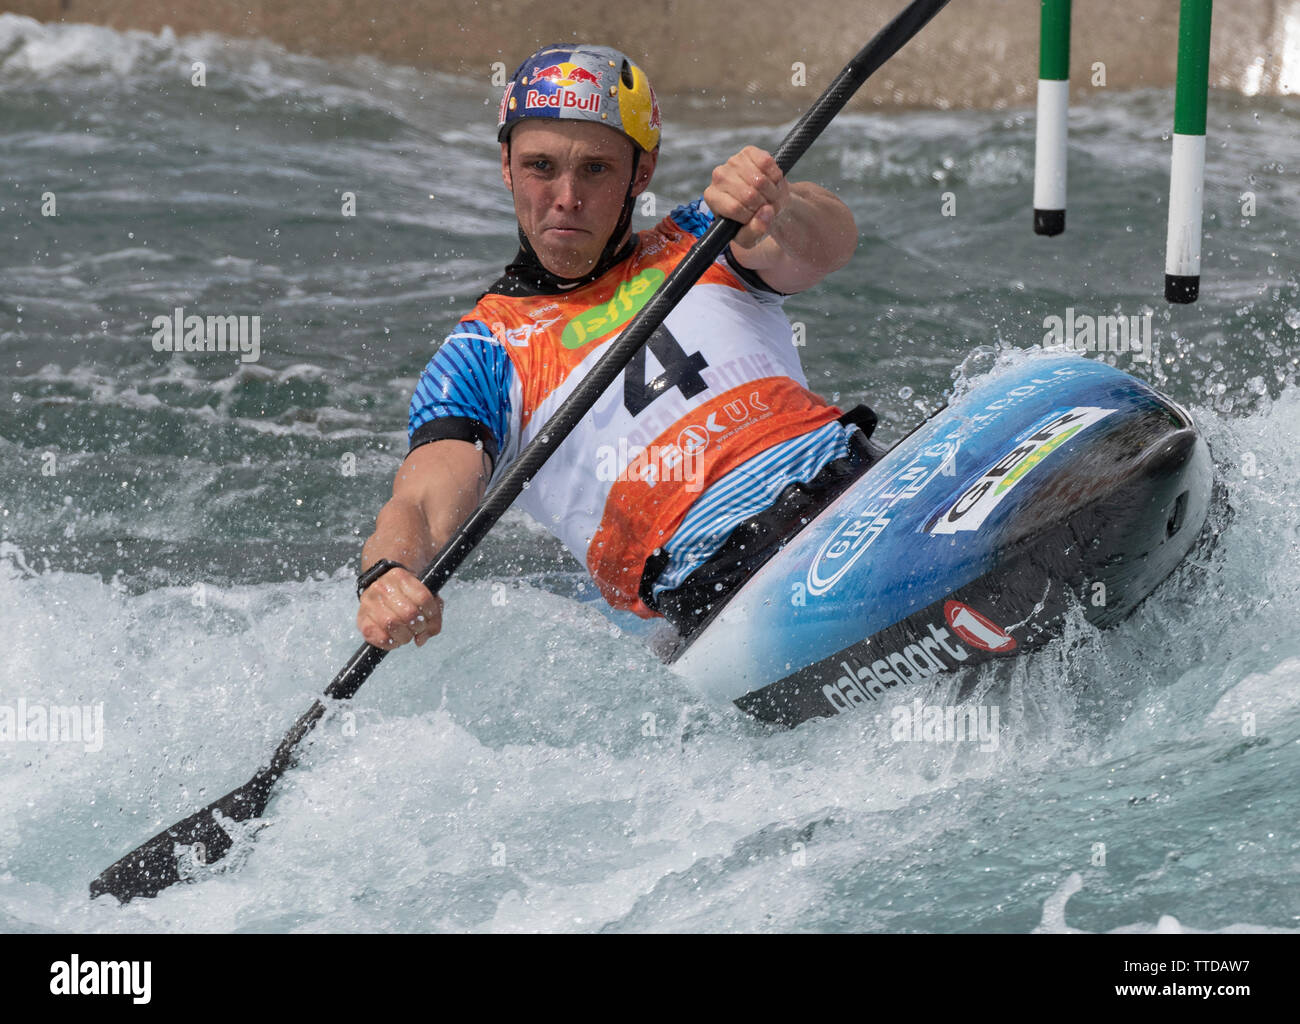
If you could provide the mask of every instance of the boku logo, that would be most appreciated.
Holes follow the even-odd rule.
[[[628,323],[646,304],[665,278],[665,273],[660,269],[652,267],[644,270],[629,281],[621,282],[610,301],[599,306],[591,308],[576,316],[566,325],[561,337],[561,344],[568,349],[577,349],[598,337],[604,336]]]

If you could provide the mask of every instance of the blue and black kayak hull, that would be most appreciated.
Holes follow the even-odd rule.
[[[891,450],[795,536],[669,657],[674,670],[705,696],[734,702],[760,719],[786,725],[872,706],[895,690],[945,672],[1030,651],[1061,635],[1068,611],[1076,606],[1099,628],[1121,621],[1179,564],[1196,541],[1208,512],[1212,481],[1210,454],[1185,410],[1147,384],[1113,367],[1081,357],[1043,357],[988,379],[930,419]]]

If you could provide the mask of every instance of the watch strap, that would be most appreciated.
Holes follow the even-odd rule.
[[[357,595],[359,600],[365,590],[372,584],[391,569],[398,568],[408,569],[402,563],[388,559],[381,559],[359,574],[357,582]]]

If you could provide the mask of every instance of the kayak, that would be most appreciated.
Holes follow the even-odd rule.
[[[1107,364],[1077,355],[1033,358],[982,383],[940,411],[887,452],[764,565],[665,659],[693,690],[712,700],[732,702],[761,720],[788,726],[892,701],[893,693],[937,675],[1034,650],[1062,635],[1068,613],[1076,607],[1098,628],[1120,622],[1174,570],[1196,542],[1208,513],[1212,483],[1211,458],[1187,411],[1146,383]]]

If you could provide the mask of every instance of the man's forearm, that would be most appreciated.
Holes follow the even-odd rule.
[[[773,222],[764,243],[770,239],[787,257],[823,276],[843,267],[853,255],[857,241],[855,221],[843,202],[827,190],[811,182],[795,182],[790,185],[790,201]],[[773,264],[780,256],[774,252],[762,252],[764,245],[761,241],[753,250],[746,250],[744,264],[756,270],[766,269],[762,264]]]
[[[382,558],[399,562],[417,574],[433,560],[480,501],[491,473],[491,462],[480,447],[459,440],[443,440],[424,445],[409,454],[398,471],[392,497],[379,512],[374,532],[363,547],[362,568],[369,567]]]
[[[394,497],[379,511],[374,532],[364,545],[362,555],[362,568],[367,568],[383,558],[399,562],[418,575],[426,567],[449,538],[435,536],[425,516],[417,504]]]
[[[789,294],[801,291],[816,284],[827,274],[844,266],[851,258],[857,243],[856,224],[850,211],[838,198],[820,186],[807,182],[791,183],[789,197],[760,240],[750,248],[743,247],[736,240],[732,242],[733,258],[743,266],[759,273],[768,284],[778,291]]]

